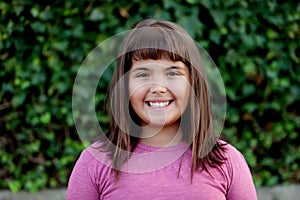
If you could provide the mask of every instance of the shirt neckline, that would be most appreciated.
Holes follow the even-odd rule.
[[[187,142],[182,142],[178,144],[169,146],[154,146],[150,145],[140,142],[139,141],[136,147],[136,148],[147,152],[158,151],[165,151],[163,152],[170,151],[175,151],[185,149],[183,148],[187,149],[189,145],[188,144]]]

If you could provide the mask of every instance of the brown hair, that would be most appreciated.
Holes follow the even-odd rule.
[[[209,90],[204,73],[199,51],[193,40],[183,28],[176,24],[168,21],[163,21],[148,19],[137,24],[127,37],[123,43],[120,56],[117,59],[116,66],[111,83],[109,100],[110,106],[110,115],[111,117],[109,130],[107,134],[108,139],[114,145],[110,145],[112,164],[118,178],[122,164],[130,158],[130,152],[133,152],[138,142],[138,137],[134,137],[128,133],[135,131],[139,131],[135,125],[139,123],[139,119],[133,110],[130,105],[126,106],[129,102],[128,85],[128,81],[124,75],[129,71],[132,64],[132,60],[157,59],[166,58],[175,61],[182,61],[187,65],[190,71],[191,78],[190,83],[194,93],[195,94],[190,96],[190,101],[188,106],[182,117],[181,126],[184,131],[184,140],[188,141],[192,152],[191,164],[191,181],[195,170],[202,169],[207,170],[206,166],[216,167],[224,163],[225,159],[223,155],[225,149],[224,145],[219,142],[218,138],[213,129],[210,96]],[[124,87],[115,87],[121,80]]]

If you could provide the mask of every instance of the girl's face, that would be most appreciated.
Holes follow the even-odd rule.
[[[178,123],[181,116],[185,110],[188,104],[190,89],[190,75],[188,67],[181,61],[174,61],[163,59],[156,60],[149,59],[145,60],[133,61],[129,74],[129,88],[130,102],[132,107],[141,120],[142,126],[148,125],[164,127],[174,125]]]

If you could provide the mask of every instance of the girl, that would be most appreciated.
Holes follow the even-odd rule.
[[[130,199],[176,199],[249,200],[257,199],[255,190],[250,171],[241,153],[229,144],[219,139],[213,128],[210,95],[199,52],[194,42],[184,29],[176,24],[166,21],[146,20],[139,23],[131,32],[123,43],[120,55],[117,59],[116,67],[110,87],[110,129],[104,137],[83,151],[74,168],[70,177],[67,193],[67,200]]]

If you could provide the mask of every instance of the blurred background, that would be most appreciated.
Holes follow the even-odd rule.
[[[77,71],[87,54],[100,42],[116,34],[133,28],[136,23],[147,18],[163,19],[175,22],[184,27],[194,39],[207,50],[220,70],[226,88],[227,98],[227,116],[222,135],[243,153],[251,169],[256,187],[300,183],[300,42],[300,5],[298,1],[270,0],[263,1],[257,0],[161,0],[155,1],[147,0],[117,1],[108,0],[96,1],[51,0],[47,1],[21,0],[0,2],[0,189],[8,189],[14,192],[21,190],[34,192],[47,188],[65,187],[74,164],[84,146],[77,135],[72,116],[72,90]],[[110,80],[109,76],[100,81],[95,98],[99,121],[105,127],[109,121],[103,106],[107,87]]]

